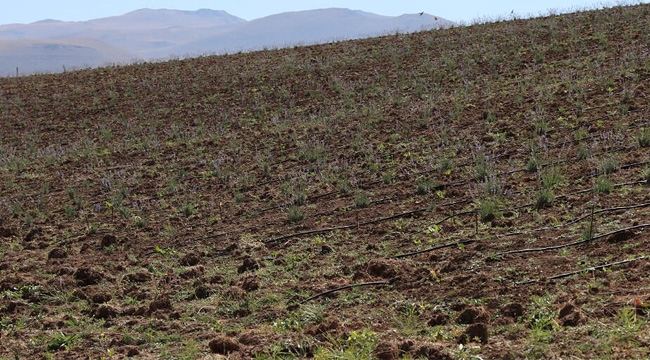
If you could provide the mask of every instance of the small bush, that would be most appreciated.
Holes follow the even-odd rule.
[[[592,225],[592,221],[588,222],[587,223],[583,229],[582,236],[582,240],[584,240],[588,241],[593,239],[595,234],[595,227],[596,226]]]
[[[542,188],[538,193],[535,200],[535,206],[538,210],[539,209],[550,207],[553,202],[555,197],[554,195],[554,191],[550,188]]]
[[[482,181],[486,179],[489,175],[490,171],[489,172],[488,159],[484,154],[479,154],[476,159],[474,168],[473,169],[473,176],[476,181]]]
[[[642,172],[641,174],[642,180],[644,180],[646,181],[646,185],[650,185],[650,167],[646,167]]]
[[[610,156],[602,161],[600,167],[602,174],[607,175],[613,173],[618,169],[619,165],[618,161],[615,156]]]
[[[297,206],[293,206],[289,208],[288,220],[291,222],[295,222],[303,220],[305,216],[304,212]]]
[[[544,188],[549,189],[553,189],[560,185],[564,180],[564,178],[557,167],[551,167],[544,170],[541,175],[542,185],[543,183]]]
[[[534,156],[531,156],[531,157],[525,166],[525,171],[531,173],[532,173],[538,170],[540,166],[538,159]]]
[[[479,214],[482,221],[488,221],[496,217],[500,217],[502,214],[498,211],[501,205],[497,199],[491,198],[486,198],[481,200],[480,205]]]
[[[613,186],[612,182],[608,177],[603,175],[604,176],[599,176],[596,180],[594,190],[596,193],[600,193],[607,194],[611,193]]]
[[[435,186],[433,181],[431,180],[426,180],[419,182],[417,186],[416,193],[419,195],[423,195],[429,193]]]
[[[649,147],[650,147],[650,128],[642,128],[637,137],[638,142],[640,147],[644,148]]]
[[[481,185],[484,191],[487,196],[498,196],[503,194],[503,186],[501,182],[500,178],[495,175],[490,175],[485,178],[483,183]]]
[[[196,207],[194,205],[190,204],[185,204],[181,209],[181,213],[186,217],[188,217],[196,213],[197,211]]]
[[[394,180],[394,176],[392,172],[387,172],[383,174],[382,181],[385,184],[391,184]]]
[[[355,200],[355,207],[358,208],[364,208],[370,205],[370,199],[365,193],[361,192],[360,192],[356,195]]]
[[[583,160],[587,159],[590,155],[590,153],[588,149],[585,145],[584,143],[579,143],[577,147],[577,151],[576,155],[578,159],[579,160]]]
[[[300,206],[306,204],[307,200],[307,196],[305,191],[300,189],[301,190],[295,190],[291,196],[292,202],[293,205]]]

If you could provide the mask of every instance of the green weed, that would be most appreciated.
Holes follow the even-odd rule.
[[[302,220],[305,218],[305,214],[301,208],[297,206],[291,206],[289,209],[288,216],[288,220],[291,222],[297,222]]]
[[[642,128],[639,132],[637,136],[638,143],[640,147],[645,148],[650,147],[650,128]]]
[[[594,192],[598,193],[607,194],[611,193],[611,192],[613,188],[613,184],[609,177],[605,176],[606,175],[602,175],[598,177],[597,176],[594,187]]]
[[[539,190],[535,198],[535,206],[537,209],[541,209],[545,208],[550,207],[555,199],[555,195],[553,190],[550,188],[544,188]]]

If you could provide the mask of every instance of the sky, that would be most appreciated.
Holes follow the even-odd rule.
[[[29,23],[45,19],[51,19],[67,21],[81,21],[104,17],[119,15],[142,8],[192,10],[203,8],[226,11],[231,14],[246,20],[250,20],[283,12],[335,7],[339,7],[370,12],[382,15],[395,16],[403,14],[424,12],[450,20],[465,23],[510,17],[512,10],[517,17],[546,15],[551,10],[562,12],[583,9],[592,9],[619,4],[634,4],[650,2],[650,0],[604,1],[582,0],[445,0],[397,0],[389,1],[367,0],[345,0],[341,1],[327,0],[306,1],[302,0],[241,0],[219,1],[195,0],[118,0],[100,1],[78,0],[20,0],[5,4],[0,11],[0,24],[21,23]]]

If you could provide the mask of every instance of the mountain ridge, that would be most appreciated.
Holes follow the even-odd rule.
[[[191,11],[183,10],[142,8],[121,15],[81,21],[63,21],[47,19],[28,24],[16,24],[0,25],[0,40],[26,41],[25,49],[37,39],[46,39],[51,43],[61,42],[64,47],[67,40],[85,38],[95,40],[95,54],[106,54],[86,64],[91,68],[108,63],[124,63],[124,53],[132,54],[131,60],[163,60],[172,57],[257,50],[263,48],[322,43],[337,40],[347,40],[380,35],[396,31],[409,32],[454,26],[453,22],[427,14],[419,15],[384,16],[362,11],[343,8],[332,8],[280,13],[248,21],[222,10],[202,9]],[[9,52],[6,47],[0,49],[3,54],[0,58],[0,76],[14,75],[16,67],[22,68],[21,74],[60,71],[66,65],[71,69],[79,64],[59,64],[61,57],[54,57],[49,53],[27,55],[23,52]],[[110,47],[119,49],[120,56],[111,56]],[[74,49],[70,48],[69,59],[75,58]]]

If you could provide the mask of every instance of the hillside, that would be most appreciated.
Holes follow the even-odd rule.
[[[196,359],[363,358],[395,359],[646,358],[650,355],[650,200],[649,33],[650,5],[642,5],[294,48],[13,78],[0,78],[0,358],[163,358]]]

